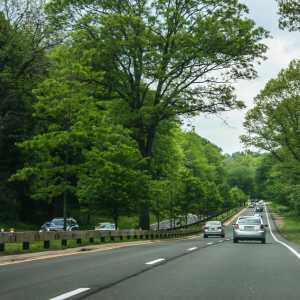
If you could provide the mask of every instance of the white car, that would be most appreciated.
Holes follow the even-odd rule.
[[[99,223],[99,224],[95,226],[95,230],[106,231],[115,231],[116,229],[116,228],[115,224],[111,223]]]

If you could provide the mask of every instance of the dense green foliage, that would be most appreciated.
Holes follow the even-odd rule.
[[[280,28],[284,29],[286,28],[291,31],[296,31],[300,29],[300,4],[298,0],[277,0],[279,5],[280,23],[279,21],[280,27]]]
[[[53,216],[61,216],[65,207],[67,214],[89,223],[95,217],[112,219],[116,224],[122,216],[140,217],[139,227],[148,228],[151,214],[158,220],[190,213],[204,214],[240,205],[255,193],[254,183],[256,159],[243,154],[230,157],[224,156],[219,148],[192,132],[182,131],[180,124],[181,116],[218,112],[243,107],[243,103],[236,98],[232,84],[235,80],[256,78],[254,62],[263,60],[266,47],[261,41],[269,35],[247,17],[247,8],[236,0],[134,1],[48,0],[45,12],[35,1],[20,1],[1,1],[0,26],[0,101],[1,210],[0,219],[39,223]]]
[[[247,113],[245,124],[248,134],[242,137],[244,143],[268,151],[272,156],[265,156],[257,171],[257,179],[259,182],[259,189],[262,194],[269,199],[276,200],[294,209],[297,214],[300,214],[300,195],[299,191],[300,167],[300,94],[299,86],[300,80],[300,62],[296,60],[291,62],[288,68],[280,72],[277,78],[269,81],[265,87],[257,97],[255,107]]]

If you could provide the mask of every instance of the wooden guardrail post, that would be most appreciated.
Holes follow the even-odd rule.
[[[4,252],[5,250],[5,243],[0,243],[0,252]]]
[[[45,240],[44,243],[44,249],[49,249],[50,247],[50,240]]]
[[[67,247],[67,240],[66,239],[62,239],[61,242],[61,246],[63,247]]]
[[[30,246],[29,242],[27,241],[23,241],[22,245],[22,249],[25,250],[29,250]]]

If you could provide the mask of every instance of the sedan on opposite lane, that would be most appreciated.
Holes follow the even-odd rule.
[[[225,236],[224,226],[223,226],[222,222],[218,221],[207,221],[204,227],[204,238],[206,238],[209,236],[220,236],[224,238]]]
[[[236,243],[240,240],[258,240],[265,244],[266,240],[266,229],[267,225],[264,225],[263,222],[262,218],[259,216],[242,216],[238,218],[236,222],[233,226],[233,242]]]

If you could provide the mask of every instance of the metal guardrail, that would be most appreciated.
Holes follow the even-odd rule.
[[[105,231],[85,230],[87,231],[57,231],[41,232],[37,231],[15,232],[0,232],[0,252],[5,251],[5,244],[14,243],[22,243],[23,250],[29,250],[30,246],[30,243],[37,242],[44,242],[44,249],[49,249],[52,241],[60,240],[63,247],[67,247],[67,240],[76,240],[79,246],[83,240],[88,241],[92,244],[97,240],[101,242],[116,241],[139,239],[153,239],[174,238],[199,233],[202,231],[202,224],[208,220],[227,213],[225,219],[229,218],[231,214],[236,214],[235,210],[224,211],[219,212],[195,223],[187,225],[183,225],[182,227],[173,229],[166,229],[157,231],[155,230],[133,230],[135,229],[127,230]],[[195,228],[188,228],[193,227]]]
[[[25,232],[0,232],[0,251],[4,252],[6,243],[23,243],[23,250],[28,250],[30,247],[30,243],[40,241],[44,242],[44,248],[49,250],[51,241],[61,240],[62,246],[67,246],[67,240],[76,240],[77,244],[81,244],[82,240],[86,240],[93,244],[97,238],[100,242],[129,240],[136,239],[149,239],[172,238],[179,237],[195,233],[199,233],[202,229],[179,229],[170,231],[136,230],[127,230],[105,231],[94,231],[96,230],[80,231],[42,232],[31,231]]]

